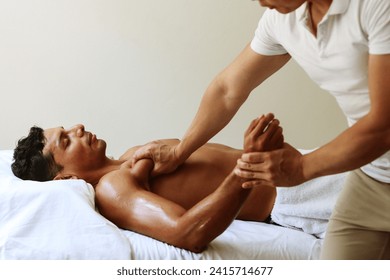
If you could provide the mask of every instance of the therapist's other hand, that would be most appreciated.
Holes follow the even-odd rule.
[[[156,176],[156,175],[169,173],[174,171],[182,162],[176,155],[175,150],[177,146],[175,145],[168,145],[163,143],[159,141],[153,141],[148,143],[140,148],[134,153],[132,162],[133,166],[139,160],[146,158],[152,159],[154,163],[154,168],[151,174],[152,176]]]
[[[244,153],[238,162],[234,172],[242,178],[250,179],[242,185],[245,188],[249,188],[262,185],[277,187],[275,186],[294,186],[303,183],[305,180],[303,174],[303,170],[302,163],[303,157],[301,153],[289,144],[284,143],[283,148],[267,152],[260,152]]]

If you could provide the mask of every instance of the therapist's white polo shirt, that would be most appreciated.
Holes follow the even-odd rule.
[[[255,52],[265,55],[276,55],[288,53],[322,89],[329,91],[336,99],[347,118],[350,126],[368,113],[370,108],[370,103],[368,85],[368,60],[369,54],[390,54],[390,0],[333,0],[329,10],[318,25],[316,38],[310,31],[311,22],[306,2],[295,11],[288,14],[282,14],[274,10],[267,9],[263,15],[251,43],[251,47]],[[390,151],[361,169],[367,174],[382,182],[390,183]]]

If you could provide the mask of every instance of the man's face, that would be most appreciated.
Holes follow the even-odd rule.
[[[84,171],[92,170],[97,167],[104,161],[106,144],[104,140],[97,139],[95,135],[90,132],[85,131],[84,126],[79,124],[69,129],[65,129],[61,127],[46,129],[44,131],[44,135],[47,141],[43,150],[44,153],[51,152],[56,163],[64,167],[61,173],[68,175],[74,175],[81,179]]]
[[[301,6],[307,0],[259,0],[260,5],[271,9],[275,9],[279,12],[285,14],[289,13],[295,10]]]

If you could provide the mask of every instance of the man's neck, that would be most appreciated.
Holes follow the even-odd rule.
[[[106,162],[100,167],[90,171],[86,174],[83,177],[84,180],[89,183],[94,187],[98,184],[102,177],[103,177],[107,174],[116,170],[119,170],[124,162],[127,162],[124,160],[116,160],[108,158],[107,158]]]
[[[311,17],[312,29],[313,34],[316,35],[317,33],[317,27],[319,23],[327,12],[328,12],[329,8],[332,3],[332,0],[308,0],[308,4],[310,16]]]

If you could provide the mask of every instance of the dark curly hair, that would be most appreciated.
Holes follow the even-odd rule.
[[[50,153],[44,154],[43,150],[46,140],[42,128],[35,126],[30,128],[29,136],[20,139],[17,144],[16,148],[14,149],[13,162],[11,166],[14,175],[24,180],[45,181],[52,180],[62,168],[61,166],[55,163],[53,155]]]

